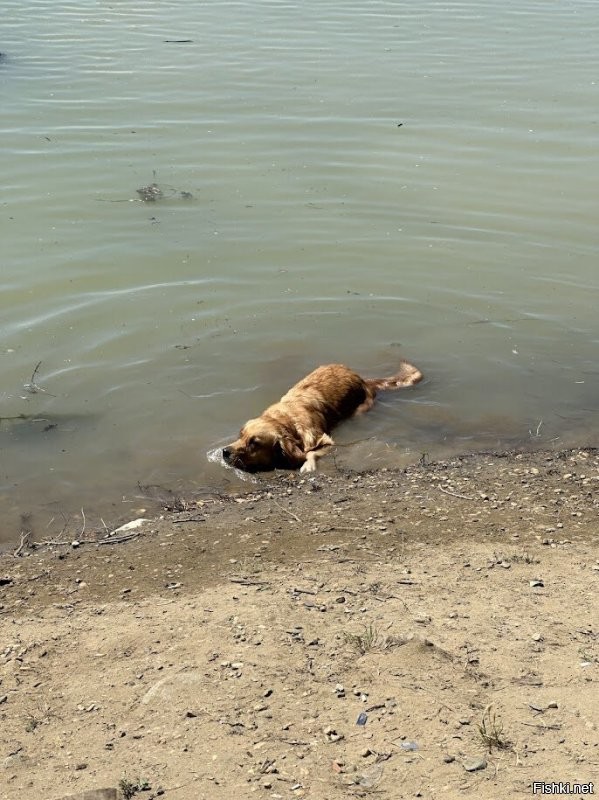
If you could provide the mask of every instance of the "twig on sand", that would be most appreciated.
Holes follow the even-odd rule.
[[[108,545],[121,543],[138,537],[141,533],[138,532],[114,538],[108,538],[100,540],[96,543],[99,545]]]
[[[204,517],[191,517],[191,518],[172,520],[173,524],[180,524],[190,522],[197,522],[204,521],[207,519]]]
[[[14,551],[13,556],[16,557],[20,556],[23,550],[27,549],[30,545],[31,533],[32,532],[29,531],[25,532],[21,532],[20,539],[20,543],[16,550]]]
[[[233,583],[245,586],[264,586],[269,585],[267,581],[253,580],[248,579],[244,578],[229,578],[230,582]]]
[[[273,503],[280,509],[286,513],[298,522],[302,523],[301,522],[301,519],[294,513],[287,509],[279,503],[278,502],[277,500],[273,498]]]
[[[166,788],[164,791],[170,793],[177,791],[190,785],[198,781],[200,778],[199,776],[186,783]]]
[[[561,730],[561,724],[558,723],[554,724],[544,724],[532,723],[521,721],[520,720],[520,724],[531,727],[544,730],[552,730],[556,731]]]
[[[80,534],[80,539],[83,535],[85,530],[86,524],[86,520],[84,510],[85,509],[81,508],[81,513],[83,521],[83,525]]]
[[[472,501],[476,500],[476,498],[458,493],[444,488],[440,486],[437,488],[442,492],[451,496]]]
[[[61,540],[44,540],[39,543],[43,546],[67,546],[71,547],[72,543],[67,541]]]

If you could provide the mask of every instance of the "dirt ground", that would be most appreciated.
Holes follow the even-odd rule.
[[[5,800],[57,799],[65,797],[187,800],[245,798],[337,800],[348,798],[507,798],[533,795],[533,782],[599,783],[599,514],[599,451],[590,448],[563,452],[479,455],[367,474],[270,475],[244,495],[179,503],[180,509],[111,536],[99,533],[73,545],[77,533],[66,533],[64,542],[0,557],[0,799]]]

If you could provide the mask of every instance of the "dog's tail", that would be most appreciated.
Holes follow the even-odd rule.
[[[398,372],[394,375],[386,378],[376,379],[366,379],[366,383],[372,388],[376,390],[393,390],[414,385],[422,380],[423,376],[421,372],[418,368],[406,361],[402,361]]]

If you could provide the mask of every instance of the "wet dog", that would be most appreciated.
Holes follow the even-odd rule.
[[[340,421],[367,411],[373,406],[377,391],[398,389],[416,384],[422,379],[422,373],[414,366],[404,360],[395,376],[379,379],[363,378],[345,365],[335,364],[319,367],[295,385],[276,403],[265,410],[259,417],[249,420],[241,430],[238,440],[223,449],[223,459],[232,466],[250,472],[272,470],[278,468],[299,469],[303,472],[316,471],[317,461],[335,444],[329,433]]]

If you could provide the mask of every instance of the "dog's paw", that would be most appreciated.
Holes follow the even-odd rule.
[[[317,465],[315,459],[308,458],[301,467],[300,470],[301,473],[316,472],[317,470]]]
[[[334,441],[329,435],[325,433],[318,440],[314,448],[314,449],[327,448],[336,445]]]

